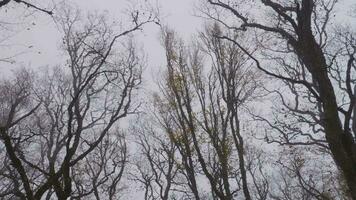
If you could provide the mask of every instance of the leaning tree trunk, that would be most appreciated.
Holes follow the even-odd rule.
[[[303,62],[308,69],[312,76],[313,80],[317,83],[316,87],[319,92],[319,101],[321,101],[323,109],[323,114],[322,118],[326,139],[336,164],[343,174],[349,189],[350,194],[354,200],[356,200],[356,174],[355,145],[354,140],[348,127],[343,128],[339,117],[337,101],[335,92],[327,71],[327,66],[325,57],[319,44],[317,44],[313,35],[311,29],[303,30],[300,32],[298,44],[295,48],[298,56]]]

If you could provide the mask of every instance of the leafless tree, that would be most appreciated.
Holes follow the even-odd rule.
[[[116,34],[103,15],[89,15],[86,22],[80,12],[70,9],[64,9],[63,14],[57,20],[64,34],[62,48],[68,59],[66,67],[50,69],[36,79],[36,84],[31,84],[32,77],[18,77],[12,82],[4,82],[2,88],[6,95],[2,96],[1,113],[1,142],[6,148],[5,165],[1,172],[7,181],[0,184],[4,190],[3,197],[8,198],[16,196],[22,199],[33,199],[50,198],[66,199],[70,197],[74,199],[116,199],[119,194],[120,188],[119,184],[127,161],[127,150],[124,138],[118,127],[118,122],[123,118],[136,112],[139,104],[134,98],[141,83],[141,76],[144,63],[129,34],[139,29],[145,24],[153,20],[151,16],[141,21],[140,13],[134,13],[133,27]],[[118,40],[123,37],[130,38],[126,42],[119,44]],[[90,183],[83,183],[88,179]]]
[[[19,145],[32,137],[23,133],[17,125],[33,114],[41,104],[33,105],[33,98],[31,98],[33,91],[33,78],[30,72],[25,70],[20,70],[13,80],[3,80],[1,83],[1,89],[2,95],[1,100],[0,131],[2,144],[1,149],[3,163],[1,173],[3,182],[1,194],[2,198],[8,195],[22,199],[26,199],[26,195],[21,191],[25,190],[26,194],[32,192],[26,170],[19,157],[15,152],[22,151],[27,147]]]
[[[345,177],[352,199],[356,199],[355,136],[354,125],[354,94],[355,42],[352,30],[343,31],[338,26],[337,30],[329,24],[333,24],[334,8],[338,4],[338,0],[322,1],[307,0],[293,1],[279,1],[263,0],[249,4],[244,1],[235,2],[208,0],[206,12],[209,16],[237,31],[249,31],[256,36],[255,39],[263,50],[260,55],[254,54],[238,40],[222,35],[218,36],[238,45],[255,63],[260,70],[271,76],[281,80],[290,88],[290,93],[294,96],[289,103],[287,96],[283,96],[282,102],[287,113],[293,113],[292,117],[311,126],[311,130],[293,129],[293,124],[287,122],[284,126],[273,126],[279,132],[284,132],[284,143],[312,145],[320,145],[329,149],[337,166]],[[217,14],[216,10],[225,11],[233,17],[233,24],[226,20],[222,20]],[[259,6],[260,17],[244,8],[249,7],[251,11]],[[266,63],[274,63],[279,68],[267,67]],[[307,139],[302,141],[292,141],[292,139],[301,137]],[[262,59],[262,55],[266,55],[267,61]],[[319,133],[323,133],[322,137],[318,137]],[[285,139],[286,131],[289,135]],[[286,125],[291,128],[285,129]]]
[[[144,117],[141,116],[139,125],[134,128],[133,131],[137,138],[137,142],[140,154],[135,165],[137,169],[132,175],[133,179],[145,188],[145,199],[159,199],[166,200],[171,199],[175,190],[178,185],[175,182],[178,170],[176,163],[176,146],[172,143],[164,132],[160,132],[161,129],[154,128],[153,124],[154,120],[142,122]]]
[[[327,166],[320,165],[320,161],[324,158],[315,158],[314,153],[307,152],[303,149],[298,147],[286,147],[283,154],[277,161],[276,166],[279,169],[276,174],[277,178],[273,183],[276,190],[271,193],[271,199],[318,199],[322,200],[333,199],[344,199],[348,196],[342,193],[347,192],[339,187],[340,183],[337,183],[341,180],[333,175],[335,169],[331,169]],[[314,160],[307,159],[309,156],[313,156]],[[318,159],[317,163],[315,159]]]
[[[120,198],[120,193],[126,186],[120,184],[124,174],[124,170],[128,161],[128,154],[125,137],[122,135],[117,134],[111,135],[108,134],[93,152],[83,159],[84,160],[73,168],[72,174],[75,190],[71,196],[71,199],[86,199],[92,197],[97,200],[102,199],[109,199],[111,200]]]

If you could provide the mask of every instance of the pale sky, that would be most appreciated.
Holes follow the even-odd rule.
[[[34,16],[27,16],[25,22],[21,22],[26,18],[20,18],[24,14],[17,8],[12,9],[10,6],[7,10],[3,9],[0,10],[0,22],[9,21],[16,24],[9,27],[15,30],[5,30],[0,25],[0,31],[5,31],[9,37],[0,35],[0,53],[1,57],[11,56],[20,53],[14,59],[16,63],[7,63],[1,62],[0,67],[0,79],[9,76],[11,70],[21,66],[30,67],[36,69],[47,66],[51,67],[60,64],[64,62],[66,58],[59,49],[62,36],[58,30],[52,18],[45,14],[38,13]],[[190,36],[202,27],[201,19],[193,16],[193,9],[194,5],[199,0],[156,0],[162,16],[162,24],[175,29],[183,37],[188,40]],[[159,40],[159,35],[160,31],[159,26],[152,24],[143,27],[144,31],[136,33],[138,44],[142,46],[147,58],[148,63],[144,73],[144,84],[145,89],[154,87],[156,78],[155,75],[164,66],[165,60],[165,54]],[[84,15],[88,11],[101,13],[102,12],[108,12],[111,17],[121,20],[123,10],[128,6],[128,2],[133,2],[126,0],[67,0],[68,4],[73,4],[82,10]],[[128,194],[130,199],[138,198],[142,194],[132,187]],[[36,1],[46,5],[39,0]]]
[[[0,66],[0,71],[2,76],[10,69],[20,66],[28,66],[36,68],[48,65],[51,66],[61,63],[64,59],[58,48],[61,41],[61,36],[56,28],[52,18],[45,14],[38,14],[33,17],[27,17],[25,22],[22,26],[16,26],[21,28],[8,34],[12,37],[5,42],[6,46],[1,41],[4,37],[0,39],[0,55],[13,55],[19,53],[24,53],[16,57],[17,62],[13,64],[3,63]],[[108,12],[110,16],[119,20],[121,19],[123,11],[133,2],[145,2],[149,1],[153,5],[159,5],[163,24],[175,29],[184,39],[189,40],[190,36],[196,33],[202,26],[202,19],[194,16],[194,6],[199,4],[199,0],[65,0],[70,4],[72,4],[83,10],[83,13],[89,11]],[[144,31],[136,34],[140,45],[142,45],[147,55],[148,64],[145,74],[155,74],[160,67],[164,64],[165,56],[163,49],[159,41],[159,27],[152,24],[144,27]],[[8,8],[0,10],[0,21],[12,21],[17,23],[21,21],[23,14],[18,8],[17,3],[15,9]],[[340,4],[340,9],[347,9],[352,4],[354,0],[343,0]],[[38,5],[42,5],[46,6],[45,1],[37,0]],[[58,3],[61,0],[51,0],[50,2]],[[343,16],[339,18],[343,20]]]
[[[34,67],[32,68],[42,67],[47,65],[51,66],[61,63],[64,58],[58,48],[61,41],[61,36],[54,23],[52,18],[44,14],[39,13],[34,17],[27,18],[27,21],[20,29],[10,33],[11,39],[6,41],[6,47],[0,49],[0,55],[13,55],[19,53],[24,53],[16,57],[16,63],[11,64],[7,63],[0,64],[0,69],[2,76],[10,70],[19,66]],[[163,17],[162,24],[172,27],[186,39],[189,39],[190,35],[195,33],[201,26],[201,19],[193,16],[194,6],[199,0],[151,0],[154,6],[158,5],[160,8],[160,13]],[[146,74],[154,74],[155,70],[164,64],[165,56],[163,49],[159,41],[159,26],[152,24],[145,26],[143,32],[136,33],[138,44],[143,46],[144,50],[147,55],[148,65],[146,69]],[[71,4],[75,5],[85,13],[87,11],[108,12],[111,17],[121,20],[122,12],[134,1],[130,0],[66,0]],[[8,11],[1,10],[0,16],[3,19],[10,19],[14,22],[18,23],[20,14],[17,10],[9,8]],[[8,17],[11,12],[12,18]]]
[[[65,58],[58,49],[61,41],[61,35],[57,29],[52,18],[45,14],[38,13],[35,17],[27,17],[26,22],[19,26],[22,28],[11,31],[6,31],[8,35],[0,37],[0,56],[20,54],[15,59],[16,63],[0,63],[0,79],[5,76],[8,76],[10,70],[20,66],[25,66],[34,68],[57,65],[64,62]],[[198,4],[200,0],[151,0],[159,5],[162,16],[164,16],[161,23],[175,29],[184,39],[189,40],[192,35],[202,28],[202,19],[194,16],[194,6]],[[159,26],[151,24],[144,27],[144,31],[136,34],[138,42],[143,48],[147,56],[148,64],[145,72],[146,88],[156,84],[152,81],[157,78],[153,76],[163,67],[165,62],[165,54],[159,40]],[[112,16],[120,20],[123,11],[131,0],[66,0],[70,4],[74,4],[84,12],[89,11],[107,12]],[[9,8],[0,10],[0,24],[9,20],[17,23],[22,20],[23,14],[19,9],[13,9]],[[355,0],[345,0],[340,9],[348,8]],[[46,0],[36,0],[44,5]],[[4,27],[0,26],[0,31],[4,31]],[[347,19],[340,16],[340,20]],[[135,0],[144,2],[146,0]],[[9,38],[3,42],[1,40]]]

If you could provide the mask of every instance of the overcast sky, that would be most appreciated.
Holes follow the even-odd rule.
[[[58,49],[61,42],[61,35],[57,29],[52,18],[48,15],[39,13],[33,16],[28,16],[17,9],[13,9],[9,8],[0,10],[0,22],[11,22],[18,23],[26,17],[25,23],[6,26],[0,26],[0,31],[6,32],[6,35],[0,35],[0,56],[5,57],[21,53],[15,57],[16,63],[0,63],[0,78],[8,75],[10,70],[20,66],[25,66],[34,68],[57,65],[64,62],[65,58]],[[198,4],[200,0],[157,0],[157,3],[160,8],[163,24],[175,29],[184,39],[189,40],[192,35],[202,28],[202,19],[193,16],[194,10],[194,6]],[[144,27],[144,31],[137,34],[139,44],[143,45],[143,48],[147,56],[148,61],[145,76],[146,83],[155,84],[152,80],[156,79],[155,75],[164,64],[165,60],[165,55],[162,47],[159,41],[159,27],[152,24]],[[108,12],[114,18],[121,19],[123,10],[127,8],[129,0],[66,0],[68,2],[83,10],[83,14],[88,11]],[[346,9],[356,0],[344,0],[339,9]],[[344,17],[337,18],[342,21],[349,19]],[[36,0],[42,4],[48,0]],[[5,30],[10,27],[19,27],[12,30]],[[153,4],[156,0],[151,0]]]
[[[61,36],[56,28],[52,18],[44,14],[38,14],[33,17],[27,17],[26,21],[19,29],[12,32],[8,32],[11,39],[1,44],[0,55],[10,56],[19,53],[24,53],[16,57],[17,62],[12,64],[8,63],[1,63],[0,68],[3,76],[10,69],[20,66],[30,66],[35,68],[48,65],[52,66],[63,62],[64,58],[58,49]],[[188,40],[190,36],[198,30],[202,28],[202,23],[200,18],[193,16],[194,8],[199,2],[199,0],[149,0],[154,5],[159,5],[162,18],[164,24],[174,28],[181,36]],[[148,63],[146,70],[146,74],[156,74],[157,70],[163,65],[165,60],[164,53],[159,41],[159,30],[158,26],[152,24],[144,27],[144,32],[137,34],[139,42],[142,44],[147,55]],[[108,12],[110,16],[119,20],[122,18],[122,13],[128,6],[131,1],[146,2],[147,0],[66,0],[70,3],[81,9],[85,12],[89,11]],[[22,17],[26,17],[18,8],[14,9],[10,7],[7,9],[1,9],[0,16],[1,21],[11,21],[16,23],[21,22]],[[343,0],[340,6],[347,8],[351,5],[354,0]],[[37,0],[38,5],[47,5],[43,1]],[[345,18],[341,17],[339,19],[343,20]],[[1,39],[8,38],[3,36]]]
[[[59,64],[63,62],[64,58],[58,49],[61,36],[54,23],[52,18],[44,14],[39,13],[34,16],[27,17],[27,21],[17,29],[9,33],[10,39],[5,42],[0,50],[1,55],[11,56],[18,53],[22,53],[15,59],[17,63],[4,63],[0,65],[1,75],[8,74],[8,71],[19,66],[23,66],[36,68],[48,65],[51,66]],[[197,30],[201,27],[201,19],[193,16],[194,7],[198,2],[198,0],[152,0],[152,4],[160,7],[160,14],[163,20],[162,23],[174,28],[178,32],[186,39]],[[158,68],[163,65],[165,59],[163,49],[160,44],[159,39],[159,26],[151,24],[144,27],[144,31],[137,34],[139,43],[144,49],[147,56],[148,64],[146,70],[146,74],[155,74]],[[122,13],[129,5],[128,0],[67,0],[67,2],[76,6],[85,12],[89,11],[108,12],[110,16],[119,20],[122,18]],[[12,9],[9,7],[6,11],[2,9],[0,15],[1,19],[17,23],[21,21],[20,17],[22,16],[18,9]]]

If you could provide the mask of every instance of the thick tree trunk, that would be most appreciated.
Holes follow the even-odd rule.
[[[326,138],[336,164],[343,174],[349,189],[350,194],[354,200],[356,200],[356,162],[354,158],[353,151],[355,144],[352,136],[349,137],[350,132],[343,129],[341,121],[339,117],[337,101],[334,89],[331,82],[330,78],[328,77],[326,61],[322,50],[315,40],[311,32],[303,31],[304,35],[300,41],[299,46],[295,48],[297,50],[297,54],[304,63],[312,75],[315,82],[316,82],[323,108],[324,113],[322,119]]]

